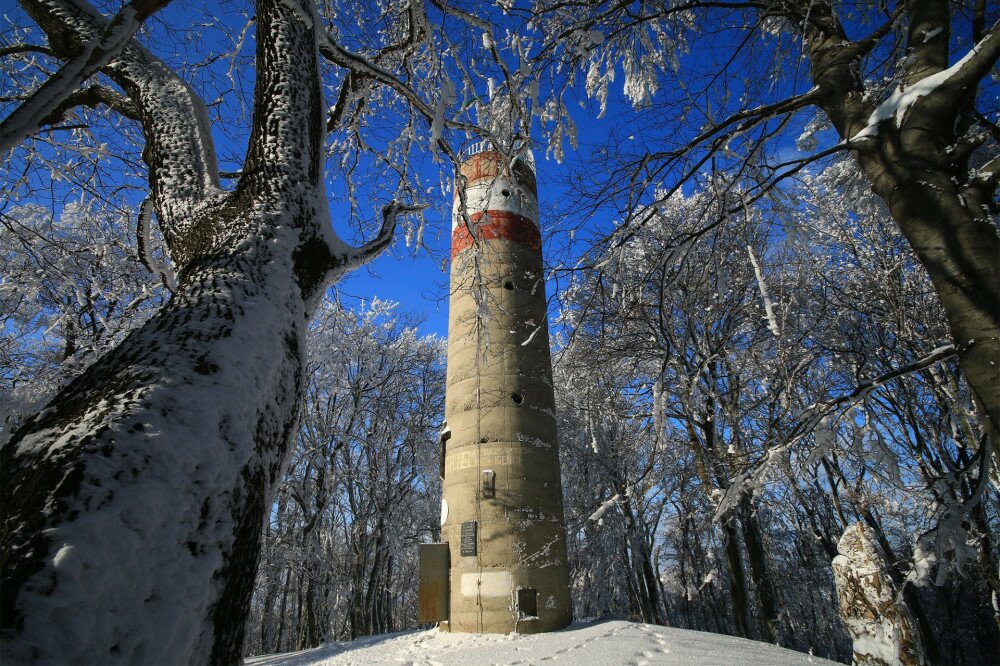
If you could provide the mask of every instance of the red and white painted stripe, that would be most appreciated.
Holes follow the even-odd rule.
[[[453,210],[452,258],[477,243],[497,239],[515,242],[540,253],[541,244],[535,176],[523,161],[519,162],[511,175],[499,153],[492,151],[486,151],[473,155],[462,164],[461,171],[466,178],[465,201],[469,219],[468,224],[462,214],[459,192],[455,191]]]

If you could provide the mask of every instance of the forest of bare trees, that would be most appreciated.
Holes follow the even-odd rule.
[[[341,279],[393,246],[398,262],[423,253],[444,265],[460,146],[475,140],[510,148],[499,134],[533,137],[538,163],[575,616],[614,617],[747,637],[837,659],[865,662],[858,645],[884,645],[883,662],[984,663],[1000,654],[1000,249],[996,192],[1000,171],[996,67],[1000,46],[997,6],[984,0],[679,2],[326,2],[291,0],[197,6],[166,1],[23,0],[4,17],[0,41],[2,188],[0,192],[0,539],[3,654],[15,662],[238,662],[244,655],[293,650],[416,626],[416,546],[439,538],[444,338],[427,332],[420,304],[380,301],[378,287],[345,305],[335,289]]]
[[[252,612],[248,648],[251,653],[281,652],[313,647],[326,640],[348,639],[412,627],[416,619],[416,544],[438,539],[440,495],[436,443],[444,401],[443,347],[440,338],[422,337],[388,304],[377,300],[361,312],[348,312],[333,304],[324,305],[313,328],[302,426],[284,483],[280,487],[264,533],[264,548]]]
[[[845,529],[861,522],[870,533],[906,608],[916,617],[923,652],[932,663],[989,660],[997,645],[997,505],[982,428],[955,362],[933,290],[852,164],[840,162],[795,190],[800,212],[768,207],[719,226],[688,251],[671,250],[668,238],[719,213],[711,192],[685,197],[663,207],[636,238],[604,255],[601,271],[579,273],[560,297],[566,335],[556,368],[563,402],[563,445],[569,473],[585,480],[567,485],[575,536],[578,609],[585,614],[623,613],[646,620],[752,637],[845,660],[851,657],[830,565]],[[595,505],[612,496],[616,502],[595,521],[587,516]],[[775,230],[773,215],[780,213],[783,227]]]

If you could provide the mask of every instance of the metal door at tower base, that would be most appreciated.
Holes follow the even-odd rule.
[[[419,575],[418,598],[419,604],[418,623],[445,621],[449,619],[449,568],[450,560],[448,543],[419,544]]]

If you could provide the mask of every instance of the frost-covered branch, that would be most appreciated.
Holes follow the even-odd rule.
[[[620,494],[616,493],[613,496],[601,503],[599,507],[588,517],[588,520],[595,522],[601,521],[603,515],[619,501]]]
[[[913,362],[861,383],[850,392],[835,398],[815,403],[804,410],[798,417],[784,443],[768,449],[764,457],[748,470],[736,477],[724,494],[716,509],[716,517],[721,518],[737,506],[743,494],[758,486],[772,467],[789,454],[794,446],[818,427],[823,419],[839,409],[852,406],[865,399],[870,393],[891,380],[899,378],[929,367],[946,359],[956,356],[958,352],[954,344],[946,344],[935,349],[928,354]]]
[[[123,88],[138,109],[146,142],[143,157],[149,168],[150,189],[157,207],[157,216],[173,257],[183,264],[191,251],[186,233],[195,226],[201,207],[207,198],[220,192],[215,150],[204,103],[184,81],[167,65],[130,39],[116,58],[102,68],[102,72]],[[100,40],[109,23],[84,0],[23,0],[22,4],[27,12],[45,32],[55,56],[69,60],[77,56],[86,44]]]
[[[718,123],[713,125],[694,138],[681,150],[679,154],[687,152],[706,141],[723,134],[730,139],[749,130],[758,124],[768,119],[781,115],[793,113],[816,103],[820,98],[820,91],[814,87],[805,93],[782,100],[774,103],[762,105],[755,108],[735,113]]]
[[[973,491],[966,499],[957,501],[951,498],[932,504],[929,508],[934,520],[933,526],[915,539],[913,563],[905,577],[906,581],[921,586],[927,583],[934,565],[952,560],[953,566],[966,575],[975,564],[977,554],[970,544],[974,542],[969,533],[968,517],[979,504],[983,502],[990,484],[990,464],[989,445],[982,440],[978,449],[960,475],[968,475],[974,467],[977,471],[977,478],[968,478]],[[939,577],[948,571],[947,567],[940,569]]]
[[[793,434],[797,441],[813,430],[820,420],[842,406],[856,404],[874,390],[891,380],[910,374],[928,367],[957,354],[957,350],[953,344],[947,344],[937,348],[920,359],[860,384],[851,392],[830,400],[814,404],[800,415],[797,426],[793,429]]]
[[[657,198],[639,212],[637,220],[632,216],[605,241],[613,239],[612,249],[622,246],[656,216],[656,210],[709,165],[717,154],[725,152],[729,142],[759,125],[778,116],[790,117],[793,113],[816,103],[820,99],[815,88],[803,94],[734,114],[698,135],[676,151],[643,155],[641,163],[631,169],[630,190],[642,189],[683,159],[702,149],[695,160],[683,170],[672,186],[659,192]],[[782,181],[799,173],[811,163],[835,153],[851,149],[853,145],[844,142],[810,156],[776,165],[773,170],[787,168],[760,183],[757,191],[726,212],[732,213],[744,209],[766,196]],[[687,238],[694,239],[719,225],[723,219],[719,218]],[[637,184],[639,174],[648,169],[649,174],[642,184]]]
[[[350,69],[342,84],[336,103],[331,107],[327,124],[327,130],[332,131],[338,127],[351,102],[361,98],[371,87],[375,80],[370,76],[357,70]],[[390,57],[405,56],[427,38],[425,27],[426,17],[418,18],[416,6],[412,5],[406,11],[409,19],[407,34],[397,42],[379,50],[370,60],[374,65],[379,66]],[[320,38],[322,52],[327,57],[323,45],[328,38],[324,36]]]
[[[429,104],[422,100],[414,89],[390,72],[363,56],[353,53],[342,47],[329,35],[321,34],[320,53],[335,64],[367,77],[390,88],[402,97],[429,122],[434,122],[435,111]],[[481,134],[482,129],[472,124],[453,120],[445,119],[444,126],[451,129]]]
[[[560,43],[567,42],[572,36],[596,27],[601,27],[623,15],[631,23],[630,27],[634,28],[643,24],[662,20],[672,16],[682,16],[697,9],[718,9],[725,10],[758,9],[762,10],[767,8],[768,2],[730,2],[710,0],[693,0],[676,4],[668,3],[647,5],[641,9],[650,7],[658,10],[637,15],[633,3],[627,1],[611,3],[599,13],[588,15],[584,14],[577,20],[553,35],[546,41],[545,51],[557,48]],[[538,16],[543,17],[547,14],[576,17],[578,12],[566,12],[563,3],[558,2],[540,6],[536,11]],[[597,2],[592,6],[601,6]]]
[[[81,106],[93,108],[103,105],[132,120],[141,120],[140,112],[137,106],[124,96],[107,87],[99,85],[93,85],[70,93],[48,116],[38,122],[39,127],[56,124],[63,121],[71,109]]]
[[[969,86],[976,88],[980,79],[995,65],[1000,54],[1000,24],[998,24],[962,58],[953,65],[905,85],[900,86],[871,113],[866,127],[853,137],[852,142],[876,134],[880,123],[887,120],[894,120],[896,127],[901,127],[909,109],[921,100],[937,92],[935,104],[941,105],[941,100],[948,100],[948,104],[956,107],[964,103]]]
[[[375,258],[390,245],[395,232],[398,218],[402,215],[419,212],[425,209],[426,205],[405,204],[396,201],[392,201],[382,208],[383,223],[376,237],[366,243],[359,248],[354,249],[339,257],[335,257],[330,268],[333,277],[343,274],[361,266]]]
[[[13,55],[18,55],[26,53],[37,53],[49,56],[53,56],[52,50],[46,47],[32,44],[16,44],[11,46],[0,47],[0,57],[5,57]]]
[[[443,0],[430,0],[431,3],[443,13],[459,19],[485,32],[491,31],[492,27],[488,22],[455,6],[449,4]]]
[[[781,332],[774,310],[772,302],[765,284],[764,277],[761,265],[754,252],[752,246],[747,245],[747,250],[764,304],[768,324],[768,328],[775,337],[780,338]]]
[[[106,26],[99,38],[85,41],[80,53],[66,61],[59,71],[51,76],[25,101],[0,123],[0,151],[5,152],[24,139],[38,131],[44,120],[54,113],[73,91],[77,90],[85,81],[98,72],[120,53],[151,14],[168,4],[171,0],[130,0]]]
[[[992,191],[1000,181],[1000,154],[998,154],[988,161],[988,162],[978,169],[978,172],[982,178],[984,187]]]

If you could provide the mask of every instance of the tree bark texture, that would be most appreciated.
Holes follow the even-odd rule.
[[[275,265],[260,261],[280,249],[266,238],[247,244],[241,256],[206,262],[188,273],[168,307],[72,383],[3,450],[4,653],[21,661],[71,662],[133,660],[169,662],[207,657],[213,663],[239,661],[242,649],[242,623],[251,590],[264,509],[281,469],[287,442],[293,431],[300,385],[300,355],[306,320],[304,305],[294,292],[277,295],[266,283],[279,281]],[[151,620],[157,614],[190,614],[200,626],[193,628],[180,616],[158,624]],[[252,362],[242,364],[237,354],[253,349]],[[232,372],[234,362],[246,371]]]
[[[245,624],[258,561],[261,526],[293,437],[301,394],[304,341],[310,314],[329,283],[384,248],[392,235],[391,213],[377,239],[358,251],[341,243],[330,226],[322,180],[323,108],[311,2],[296,0],[284,3],[260,2],[257,8],[257,71],[254,115],[244,172],[234,192],[221,191],[205,107],[186,83],[134,41],[102,70],[121,87],[140,111],[153,205],[180,279],[169,304],[63,390],[0,451],[2,507],[2,631],[4,658],[18,662],[75,663],[240,663]],[[24,7],[48,35],[53,52],[68,60],[104,31],[106,22],[77,0],[23,0]]]
[[[854,642],[853,660],[856,665],[887,666],[894,664],[913,666],[926,663],[916,623],[905,604],[897,593],[898,589],[886,572],[888,565],[880,554],[863,523],[853,523],[844,533],[838,545],[839,554],[832,562],[837,591],[839,612]]]

